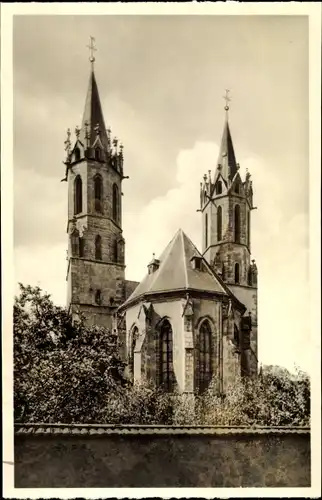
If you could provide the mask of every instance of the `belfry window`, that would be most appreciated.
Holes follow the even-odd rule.
[[[208,320],[204,320],[199,329],[197,343],[197,352],[196,350],[197,358],[196,368],[197,372],[197,387],[200,393],[204,392],[208,387],[210,383],[212,376],[212,331]]]
[[[234,212],[234,238],[236,243],[240,243],[240,207],[239,205],[235,205]]]
[[[75,161],[79,161],[81,156],[80,150],[77,146],[74,151],[74,157]]]
[[[172,392],[173,388],[174,377],[173,368],[173,346],[172,329],[171,325],[168,320],[163,320],[160,330],[160,384],[167,392]]]
[[[222,207],[220,206],[218,206],[217,213],[217,240],[218,242],[222,240]]]
[[[100,175],[96,175],[94,178],[94,191],[95,207],[95,211],[100,212],[102,211],[103,186],[102,179]]]
[[[239,263],[235,263],[234,272],[234,276],[235,282],[237,285],[240,281],[240,268]]]
[[[218,181],[216,187],[216,193],[217,195],[222,194],[222,182],[220,181]]]
[[[99,147],[95,148],[94,152],[95,158],[96,161],[100,161],[101,159],[101,152],[99,148],[97,148]]]
[[[116,184],[113,184],[112,203],[112,214],[113,218],[116,223],[119,223],[119,208],[120,204],[119,199],[119,190]]]
[[[74,214],[76,215],[82,212],[82,182],[81,178],[78,174],[75,179],[74,186]]]
[[[99,235],[97,235],[95,239],[95,259],[98,260],[102,260],[102,243],[101,236]]]

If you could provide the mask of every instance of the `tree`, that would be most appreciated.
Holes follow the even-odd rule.
[[[115,336],[105,328],[86,326],[83,318],[76,322],[72,321],[66,310],[53,304],[49,296],[38,287],[20,285],[20,292],[14,303],[14,412],[16,421],[68,423],[77,422],[100,422],[104,417],[110,394],[120,392],[127,382],[124,376],[124,364],[120,357]]]
[[[211,386],[205,395],[198,400],[196,419],[206,424],[221,425],[252,425],[275,426],[306,426],[310,425],[310,379],[306,373],[298,369],[293,374],[285,368],[274,366],[265,366],[257,379],[239,379],[229,386],[223,396],[218,395],[215,388]]]

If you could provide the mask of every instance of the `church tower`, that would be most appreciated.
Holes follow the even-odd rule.
[[[111,139],[111,131],[106,129],[94,70],[93,43],[95,39],[91,38],[90,51],[91,69],[81,128],[75,127],[75,138],[72,144],[70,129],[67,133],[66,148],[67,156],[65,161],[66,169],[65,179],[68,183],[68,213],[67,230],[68,238],[67,303],[69,312],[75,317],[79,312],[84,314],[88,323],[113,328],[113,316],[117,308],[123,302],[125,264],[124,253],[124,241],[122,233],[122,205],[121,201],[123,173],[123,147],[116,138]]]
[[[230,129],[228,113],[229,109],[228,103],[229,99],[227,91],[226,100],[224,129],[215,173],[213,178],[210,172],[204,176],[203,181],[200,186],[200,210],[202,214],[202,233],[203,237],[202,250],[203,256],[234,294],[247,308],[245,320],[251,318],[251,325],[250,344],[252,356],[250,370],[256,373],[257,369],[257,269],[255,261],[251,259],[251,214],[254,209],[251,175],[247,171],[245,180],[241,179],[239,163],[237,163]]]

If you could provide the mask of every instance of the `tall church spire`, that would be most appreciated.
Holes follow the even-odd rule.
[[[94,51],[97,50],[94,45],[95,38],[90,37],[90,44],[88,47],[90,51],[90,56],[91,70],[83,117],[81,129],[81,139],[85,147],[90,148],[94,146],[97,141],[98,135],[103,148],[107,153],[110,148],[110,142],[107,133],[97,85],[94,70],[94,60],[95,62]]]
[[[230,130],[229,125],[229,116],[228,118],[229,105],[228,104],[230,100],[229,94],[229,90],[226,90],[226,94],[224,98],[226,102],[225,109],[226,114],[224,127],[217,165],[217,169],[219,165],[223,178],[227,181],[233,179],[238,169]]]

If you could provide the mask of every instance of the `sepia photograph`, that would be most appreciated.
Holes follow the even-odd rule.
[[[320,327],[313,332],[311,319],[312,295],[309,258],[313,258],[311,204],[310,18],[308,14],[234,15],[227,4],[225,14],[200,14],[137,12],[98,13],[99,5],[79,13],[76,8],[47,15],[44,9],[12,15],[12,145],[13,275],[10,279],[12,330],[3,334],[11,338],[12,403],[12,455],[4,455],[3,470],[13,475],[14,492],[48,489],[57,498],[59,489],[104,488],[208,488],[212,491],[228,488],[264,489],[291,488],[308,491],[312,486],[313,453],[312,444],[313,379],[319,371]],[[6,126],[2,99],[2,128]]]

